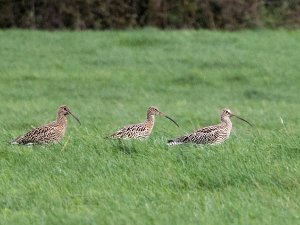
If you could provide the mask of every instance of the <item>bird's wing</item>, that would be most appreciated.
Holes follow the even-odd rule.
[[[190,142],[198,144],[208,144],[212,142],[218,137],[219,133],[218,125],[213,125],[215,126],[210,126],[199,129],[194,132],[168,141],[168,145],[176,145],[185,143]]]
[[[188,140],[194,143],[199,144],[210,144],[214,142],[217,138],[219,135],[220,131],[218,125],[213,125],[215,126],[210,126],[202,128],[193,133],[189,135],[188,136]]]
[[[124,138],[132,136],[130,135],[136,132],[143,132],[147,129],[146,128],[142,123],[138,124],[134,124],[125,126],[117,131],[110,136],[113,138]]]
[[[207,133],[216,132],[214,131],[218,130],[219,125],[212,125],[214,126],[209,126],[202,128],[199,129],[194,132],[196,133]]]
[[[52,129],[50,129],[51,127],[47,125],[45,125],[40,127],[34,128],[22,136],[16,139],[15,141],[20,144],[37,143],[42,139],[52,134],[55,131]]]

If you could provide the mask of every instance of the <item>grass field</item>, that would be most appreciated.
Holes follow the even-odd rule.
[[[0,150],[0,224],[214,224],[300,224],[300,106],[299,102],[300,70],[300,31],[242,31],[238,32],[182,31],[160,31],[153,29],[135,31],[77,32],[47,32],[14,30],[0,31],[0,127],[1,131]],[[233,118],[234,130],[229,140],[222,145],[199,147],[191,145],[169,148],[165,143],[170,138],[190,132],[197,128],[219,122],[219,112],[224,106],[253,123],[253,127]],[[74,119],[69,118],[68,129],[62,145],[25,147],[7,145],[8,141],[33,127],[55,119],[57,107],[65,103],[81,119],[82,125],[78,125]],[[151,138],[146,141],[121,143],[105,140],[104,137],[126,124],[143,121],[149,105],[157,106],[180,124],[180,128],[158,116]]]

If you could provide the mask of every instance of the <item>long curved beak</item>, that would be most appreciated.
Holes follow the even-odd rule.
[[[244,119],[236,115],[232,114],[232,116],[234,116],[241,120],[245,122],[251,126],[253,126],[251,123]]]
[[[173,122],[177,127],[179,127],[178,123],[174,120],[168,116],[161,112],[160,111],[160,115],[161,115]]]
[[[70,115],[72,115],[81,126],[81,123],[79,119],[80,118],[78,118],[70,111],[69,110]]]

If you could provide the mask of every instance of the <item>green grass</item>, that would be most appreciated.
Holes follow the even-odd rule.
[[[138,31],[74,32],[47,32],[14,30],[0,31],[0,127],[1,131],[0,152],[0,224],[204,224],[299,224],[300,216],[300,107],[299,103],[300,65],[300,31],[244,31],[231,33],[227,32],[193,31],[162,31],[147,29]],[[168,139],[219,121],[219,110],[226,107],[254,124],[253,128],[233,118],[234,130],[229,140],[220,146],[195,147],[191,145],[169,148],[165,144]],[[57,107],[66,103],[81,120],[81,127],[71,117],[63,145],[25,147],[21,146],[10,146],[6,142],[26,131],[30,128],[55,119]],[[150,140],[121,143],[105,140],[105,136],[126,124],[144,121],[147,107],[153,104],[175,119],[181,125],[179,129],[164,118],[158,117]]]

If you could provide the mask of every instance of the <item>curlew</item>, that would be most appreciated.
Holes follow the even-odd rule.
[[[33,129],[29,131],[25,134],[24,135],[17,138],[10,142],[12,144],[21,144],[25,145],[30,144],[42,144],[59,143],[59,142],[64,136],[66,130],[67,124],[67,115],[72,115],[78,122],[80,125],[80,122],[78,118],[73,114],[67,106],[64,105],[59,107],[56,120],[52,122]]]
[[[221,120],[221,123],[219,124],[201,128],[193,133],[173,139],[168,141],[168,145],[171,146],[187,143],[202,144],[219,144],[223,142],[227,139],[229,138],[232,128],[232,123],[230,119],[233,115],[234,116],[252,126],[248,121],[238,116],[233,114],[229,109],[223,109],[220,116]]]
[[[155,107],[154,108],[153,106],[148,108],[147,113],[147,117],[146,121],[142,123],[129,125],[125,126],[109,136],[109,138],[116,139],[139,139],[148,138],[150,135],[152,131],[154,125],[155,119],[155,115],[158,115],[163,116],[167,118],[177,125],[179,128],[179,126],[173,119],[161,112]]]

